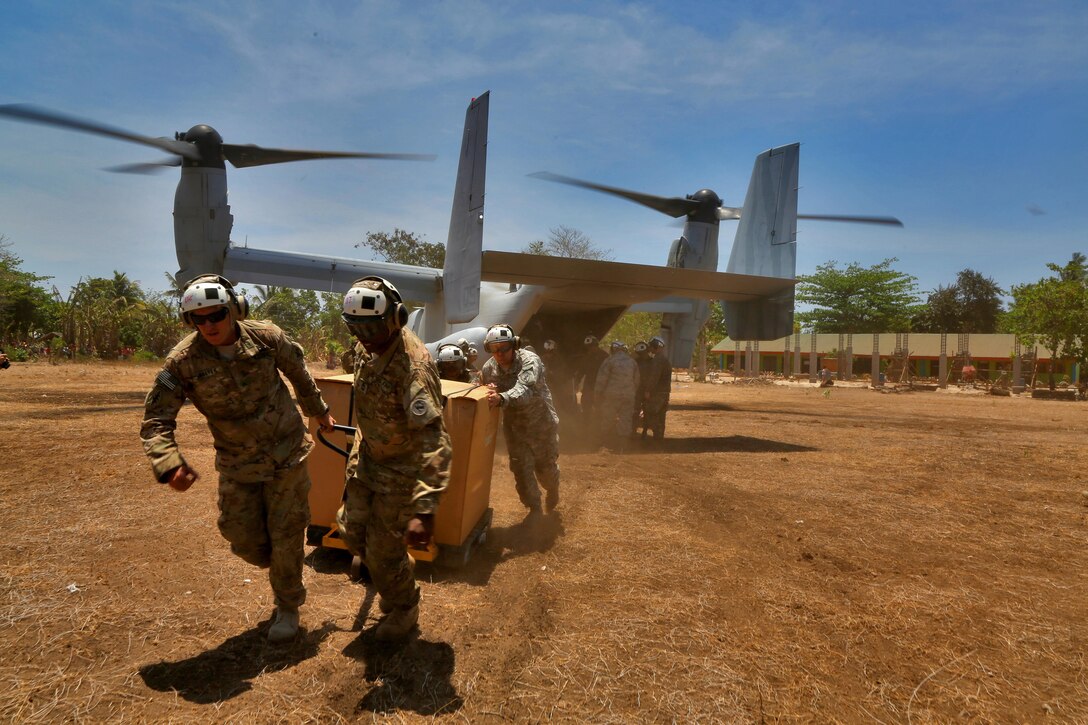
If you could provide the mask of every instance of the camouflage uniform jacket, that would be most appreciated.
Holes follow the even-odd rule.
[[[531,433],[541,429],[552,429],[558,427],[558,419],[547,383],[543,364],[539,356],[526,349],[515,350],[513,361],[508,370],[502,370],[494,358],[489,358],[482,368],[482,384],[495,383],[500,394],[504,426],[516,433]]]
[[[320,416],[328,410],[305,364],[303,350],[271,322],[239,321],[234,360],[227,360],[195,331],[171,350],[146,399],[141,439],[157,480],[164,481],[170,472],[185,462],[175,441],[176,415],[187,398],[206,418],[215,443],[217,470],[237,481],[254,483],[273,479],[275,469],[289,467],[304,461],[313,444],[290,393],[279,374],[281,370],[293,384],[302,410],[309,416]]]
[[[639,388],[640,373],[637,362],[628,354],[624,352],[616,352],[608,357],[601,365],[595,383],[594,393],[597,399],[617,399],[626,397],[633,400]]]
[[[642,383],[643,392],[651,394],[660,393],[668,394],[671,390],[672,372],[671,363],[662,350],[648,360],[646,379]]]
[[[412,331],[402,329],[399,339],[380,355],[372,355],[359,343],[355,349],[354,409],[356,430],[354,445],[347,464],[347,476],[357,478],[367,487],[381,494],[410,488],[416,513],[435,513],[440,495],[447,486],[452,451],[449,437],[443,422],[441,386],[436,367],[420,339]]]

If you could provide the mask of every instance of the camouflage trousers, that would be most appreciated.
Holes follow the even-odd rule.
[[[558,428],[553,426],[529,433],[522,433],[504,425],[504,434],[509,456],[509,467],[514,476],[516,490],[523,505],[531,509],[538,509],[542,506],[539,487],[546,491],[559,491],[560,475],[558,464],[559,442]]]
[[[645,428],[653,433],[654,438],[663,438],[665,430],[666,414],[669,403],[669,393],[653,393],[643,402],[644,420]]]
[[[597,402],[598,429],[602,436],[623,439],[631,438],[635,416],[635,405],[634,394],[615,396],[604,395]]]
[[[382,487],[394,489],[389,492],[374,491],[354,476],[347,479],[347,496],[336,517],[338,529],[349,550],[365,562],[374,586],[384,602],[395,607],[408,608],[417,604],[420,598],[420,591],[415,579],[413,562],[409,558],[404,538],[408,523],[416,513],[410,497],[415,480],[402,481],[399,486]]]
[[[302,578],[305,531],[310,519],[308,493],[311,485],[305,460],[298,465],[275,471],[274,479],[261,483],[241,483],[221,474],[218,489],[219,531],[230,544],[232,552],[250,564],[269,569],[269,579],[277,607],[296,608],[305,602],[306,593]]]

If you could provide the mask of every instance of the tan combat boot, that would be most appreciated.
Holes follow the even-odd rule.
[[[549,514],[555,510],[559,502],[559,490],[558,488],[547,491],[544,503],[544,512]]]
[[[299,615],[298,611],[281,607],[277,607],[271,626],[268,631],[268,640],[272,643],[283,643],[291,641],[297,636],[299,629]]]
[[[418,622],[419,607],[418,603],[407,609],[396,607],[380,621],[375,630],[375,638],[380,641],[389,642],[404,641]]]

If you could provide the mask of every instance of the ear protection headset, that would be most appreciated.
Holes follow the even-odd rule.
[[[193,326],[190,313],[196,310],[222,305],[226,305],[234,321],[240,321],[248,318],[249,304],[245,296],[236,293],[231,282],[221,275],[206,274],[195,277],[186,284],[180,302],[182,319],[186,324]]]
[[[497,324],[490,327],[485,336],[484,347],[485,351],[491,352],[491,346],[496,343],[511,342],[515,350],[520,349],[521,345],[521,338],[517,336],[509,325],[505,324]]]
[[[376,276],[369,276],[355,280],[344,301],[344,315],[355,317],[379,317],[392,321],[396,329],[402,328],[408,323],[409,312],[399,292],[393,284],[383,278]],[[383,290],[375,290],[361,284],[368,281],[378,282]]]

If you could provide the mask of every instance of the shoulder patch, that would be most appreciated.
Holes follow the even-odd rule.
[[[408,426],[415,429],[420,429],[426,426],[441,415],[441,412],[435,408],[429,397],[420,396],[413,399],[408,406]]]
[[[174,391],[181,383],[167,370],[163,369],[159,373],[156,378],[157,383],[171,391]]]

